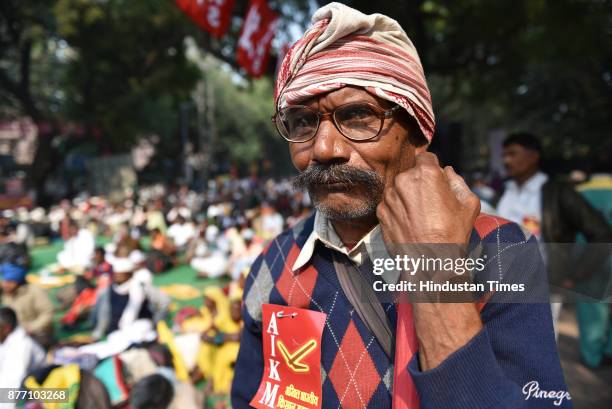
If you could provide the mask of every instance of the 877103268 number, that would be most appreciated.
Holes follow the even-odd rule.
[[[57,403],[68,402],[69,392],[68,394],[68,389],[62,388],[42,388],[30,389],[8,388],[0,388],[0,403],[14,403],[22,401],[37,401],[43,403]]]

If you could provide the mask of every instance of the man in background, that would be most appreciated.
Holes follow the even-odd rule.
[[[28,335],[24,328],[19,325],[15,311],[8,307],[0,307],[0,387],[5,388],[19,388],[24,378],[29,372],[43,366],[45,359],[45,354],[41,346]],[[14,407],[14,405],[1,407]]]
[[[503,143],[503,161],[510,179],[507,183],[503,194],[497,206],[497,211],[500,216],[520,224],[534,234],[542,244],[541,248],[544,260],[547,265],[549,282],[556,287],[572,287],[574,282],[590,272],[579,271],[567,271],[571,264],[566,246],[560,246],[561,243],[574,243],[578,233],[582,233],[589,243],[602,243],[609,242],[612,234],[608,225],[603,216],[586,201],[571,185],[551,180],[540,168],[542,149],[539,141],[534,135],[527,133],[516,133],[508,136]],[[556,329],[561,307],[562,297],[557,293],[552,293],[551,298],[554,324]],[[593,255],[592,259],[601,258],[597,255]]]
[[[133,409],[168,409],[174,397],[174,389],[172,384],[165,376],[158,374],[154,374],[141,379],[134,387],[130,396],[130,404]]]
[[[92,335],[94,339],[99,339],[108,334],[119,329],[128,329],[137,319],[152,319],[152,314],[149,308],[145,286],[139,281],[133,278],[135,267],[130,258],[115,258],[110,259],[113,270],[113,284],[98,298],[96,307],[97,313],[97,323]]]
[[[168,237],[172,239],[176,248],[180,251],[185,251],[191,239],[194,238],[197,233],[196,229],[191,221],[187,221],[182,215],[177,215],[175,220],[168,229],[167,233]]]
[[[84,228],[80,229],[76,222],[71,221],[68,230],[68,239],[65,243],[64,250],[58,254],[57,259],[61,271],[84,272],[89,265],[95,249],[95,240],[93,234],[88,230]]]
[[[25,331],[44,347],[50,346],[53,341],[53,327],[52,323],[54,311],[53,305],[47,293],[41,288],[26,282],[26,271],[25,267],[15,264],[5,263],[0,266],[0,270],[2,274],[2,293],[0,299],[0,304],[10,307],[14,310],[21,325]]]

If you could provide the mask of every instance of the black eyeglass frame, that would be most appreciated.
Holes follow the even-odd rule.
[[[318,120],[316,128],[311,137],[300,141],[292,140],[283,134],[280,122],[277,118],[281,111],[277,111],[271,118],[272,122],[274,123],[278,133],[287,141],[293,143],[303,143],[312,140],[316,135],[320,126],[322,118],[331,117],[332,122],[338,131],[345,137],[350,140],[358,142],[368,141],[377,137],[384,127],[385,119],[392,117],[395,112],[402,107],[400,105],[396,105],[389,109],[385,110],[380,107],[368,102],[350,102],[352,103],[343,104],[336,107],[330,112],[324,113],[316,109],[302,105],[291,105],[282,109],[295,108],[303,108],[317,115]],[[338,110],[352,105],[357,106],[367,106],[375,112],[380,120],[380,126],[376,134],[371,137],[364,139],[357,139],[350,136],[345,133],[338,124],[335,115]]]

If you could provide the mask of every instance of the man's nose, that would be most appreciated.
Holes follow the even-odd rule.
[[[334,124],[331,118],[322,118],[316,135],[314,139],[312,161],[319,164],[344,163],[349,161],[350,157],[350,145],[347,140],[339,131]]]

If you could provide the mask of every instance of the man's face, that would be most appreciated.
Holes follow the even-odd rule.
[[[104,252],[100,251],[96,251],[94,254],[93,259],[93,263],[96,265],[102,264],[104,261],[105,257]]]
[[[503,148],[503,161],[509,177],[513,178],[522,176],[537,170],[538,167],[539,155],[535,150],[528,149],[521,145],[517,144],[511,144]]]
[[[322,120],[316,136],[308,142],[298,143],[290,143],[290,152],[293,164],[301,172],[312,166],[320,165],[326,169],[334,164],[346,169],[346,175],[355,175],[354,183],[334,182],[332,175],[330,183],[315,183],[308,186],[309,193],[319,211],[334,219],[355,219],[371,217],[375,215],[377,205],[381,202],[384,186],[391,184],[397,174],[414,166],[415,155],[426,149],[426,145],[416,148],[408,139],[410,127],[396,115],[385,120],[382,130],[376,138],[365,141],[352,141],[342,135],[331,120]],[[367,102],[386,110],[394,106],[389,102],[375,97],[361,88],[353,87],[345,87],[302,104],[326,113],[341,105],[356,102]],[[371,177],[358,177],[365,172],[370,173]]]
[[[19,286],[19,285],[16,281],[8,280],[2,280],[1,285],[3,294],[13,295]]]

